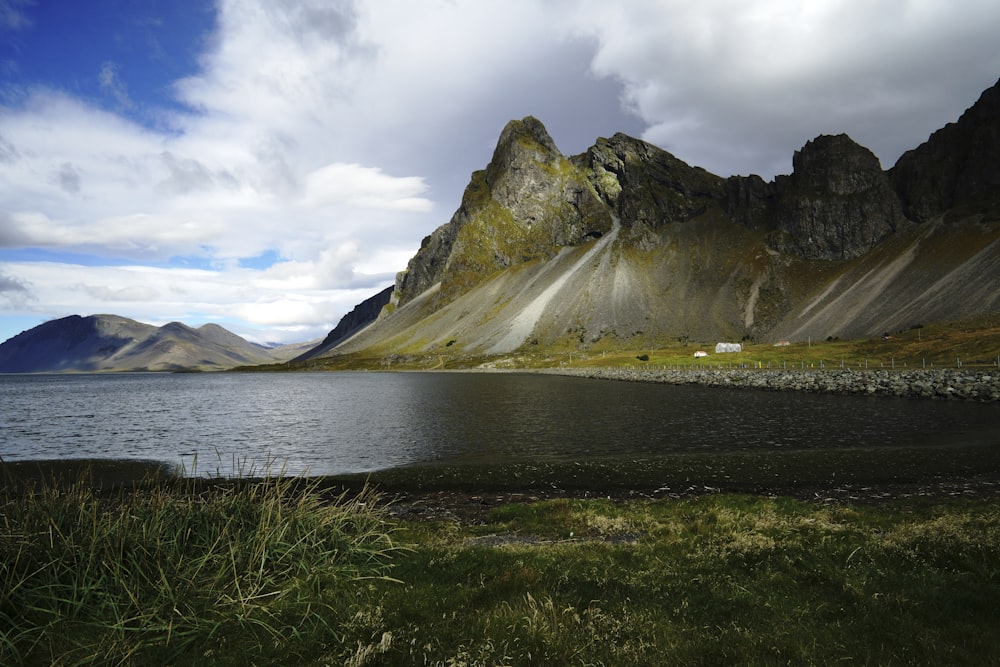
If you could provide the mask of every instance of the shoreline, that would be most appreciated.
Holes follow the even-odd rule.
[[[863,369],[752,369],[748,368],[718,369],[693,368],[689,369],[614,367],[577,368],[536,369],[530,372],[546,373],[606,380],[778,391],[795,391],[844,395],[891,396],[909,398],[987,402],[1000,402],[1000,370],[930,369],[907,370]]]
[[[680,501],[705,496],[753,496],[765,498],[783,497],[823,505],[878,505],[894,502],[929,504],[1000,497],[1000,447],[986,444],[955,447],[869,448],[752,452],[706,452],[668,455],[656,457],[466,465],[423,465],[352,474],[288,479],[290,490],[313,490],[330,502],[374,490],[387,511],[398,519],[426,521],[445,520],[466,524],[483,523],[499,506],[559,499],[599,499],[617,502],[668,500]],[[112,500],[120,494],[145,493],[159,486],[183,494],[198,495],[260,483],[263,478],[183,478],[171,476],[156,462],[122,462],[110,460],[8,462],[0,463],[0,498],[12,498],[46,483],[69,489],[81,484]],[[154,477],[136,476],[141,467]]]

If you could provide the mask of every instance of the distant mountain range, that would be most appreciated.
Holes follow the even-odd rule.
[[[473,175],[453,218],[427,237],[391,290],[361,304],[348,323],[302,359],[351,354],[372,358],[395,355],[487,355],[529,350],[646,346],[677,340],[793,340],[874,336],[932,322],[950,321],[1000,310],[1000,81],[955,122],[934,133],[927,142],[901,156],[891,170],[883,170],[876,156],[846,135],[818,136],[793,155],[793,173],[767,182],[754,175],[723,178],[687,164],[662,149],[623,134],[600,139],[582,155],[562,155],[540,121],[531,117],[512,121],[503,129],[490,164]]]
[[[252,343],[215,324],[207,324],[195,329],[177,321],[158,327],[113,315],[95,315],[84,317],[75,315],[43,323],[0,344],[0,373],[216,370],[286,361],[314,347],[316,342],[288,346],[268,347]]]

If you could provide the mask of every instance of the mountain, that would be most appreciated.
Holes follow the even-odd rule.
[[[0,372],[13,373],[32,372],[157,371],[192,370],[220,370],[242,365],[252,365],[285,361],[302,352],[301,345],[270,349],[251,343],[215,324],[207,324],[195,329],[178,322],[157,327],[114,315],[96,315],[84,317],[75,315],[43,323],[0,344]]]
[[[490,163],[472,176],[453,218],[423,240],[378,316],[356,321],[309,354],[315,357],[354,353],[365,355],[505,354],[520,349],[646,346],[669,340],[766,340],[872,336],[921,324],[1000,310],[1000,81],[958,120],[937,132],[885,172],[874,154],[844,134],[817,136],[793,155],[793,172],[768,182],[755,175],[721,178],[638,139],[621,134],[599,140],[582,155],[562,155],[540,121],[532,117],[511,121],[502,131]]]
[[[1000,124],[996,121],[1000,114],[1000,84],[984,92],[974,106],[967,110],[956,123],[949,124],[936,132],[920,147],[903,154],[888,174],[898,192],[906,213],[913,220],[925,222],[950,209],[980,202],[988,209],[996,210],[1000,180]]]
[[[292,361],[303,361],[321,356],[377,319],[383,308],[388,304],[394,288],[390,287],[357,305],[339,321],[337,325],[320,344],[295,357]]]

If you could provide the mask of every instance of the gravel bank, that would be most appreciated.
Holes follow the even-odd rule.
[[[550,371],[560,374],[623,381],[654,382],[681,385],[692,384],[721,387],[859,395],[877,395],[988,402],[1000,401],[1000,373],[996,370],[903,370],[899,371],[832,369],[816,370],[728,369],[689,369],[679,370],[619,368],[573,368]]]

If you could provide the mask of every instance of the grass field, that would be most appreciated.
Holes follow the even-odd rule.
[[[637,346],[606,338],[593,345],[553,347],[534,353],[529,344],[514,354],[495,356],[472,355],[456,353],[449,347],[423,355],[391,355],[378,357],[354,355],[343,355],[290,364],[256,367],[247,370],[428,370],[474,368],[484,364],[512,368],[537,368],[639,365],[654,366],[714,367],[722,364],[752,367],[827,368],[910,368],[1000,367],[1000,314],[992,314],[958,322],[922,325],[870,339],[796,341],[786,346],[775,346],[774,342],[743,341],[743,351],[739,353],[714,354],[716,341],[673,340],[641,343]],[[694,358],[695,351],[707,351],[708,357]]]
[[[1000,496],[956,497],[919,493],[892,500],[805,501],[778,494],[726,494],[622,500],[565,497],[529,502],[502,502],[469,514],[403,511],[406,499],[390,505],[369,489],[341,493],[331,483],[296,479],[216,481],[167,479],[95,489],[87,477],[74,482],[39,482],[30,490],[7,483],[0,498],[0,664],[543,665],[996,664],[1000,656]],[[448,471],[410,473],[386,481],[398,492],[440,489]],[[936,462],[928,459],[909,464],[917,477],[934,479]],[[859,481],[870,460],[855,461]],[[493,471],[493,478],[511,476],[511,471]],[[945,473],[961,478],[961,465]]]

